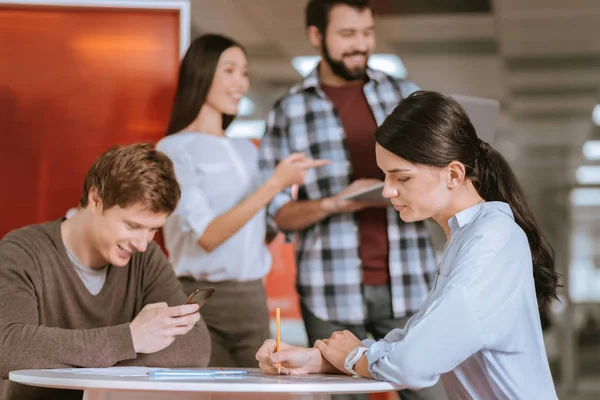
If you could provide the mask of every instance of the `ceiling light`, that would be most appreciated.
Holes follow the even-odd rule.
[[[229,138],[244,138],[249,139],[256,138],[260,138],[263,136],[265,128],[265,120],[234,120],[228,128],[226,134]]]
[[[302,77],[306,77],[317,65],[320,60],[320,56],[299,56],[293,58],[291,62],[294,68]]]
[[[570,203],[574,206],[600,206],[600,188],[576,188],[571,191],[570,196]]]
[[[600,140],[589,140],[584,143],[583,148],[582,150],[585,157],[589,160],[600,160]]]
[[[373,54],[369,59],[369,66],[374,69],[380,70],[384,72],[397,78],[405,79],[407,76],[407,71],[403,63],[400,58],[395,55],[391,54]]]
[[[597,104],[594,108],[592,114],[592,118],[595,125],[600,126],[600,104]]]
[[[600,166],[591,166],[585,165],[587,166],[579,166],[576,171],[576,177],[579,183],[584,184],[600,184]]]
[[[244,96],[245,97],[242,97],[238,105],[238,111],[237,115],[240,116],[248,116],[252,115],[255,111],[256,110],[256,106],[254,102],[248,98]]]
[[[403,63],[399,57],[393,54],[374,54],[369,57],[368,66],[374,69],[380,70],[398,78],[407,78],[407,71]],[[300,56],[292,59],[292,65],[301,76],[305,77],[315,69],[320,60],[320,56]]]

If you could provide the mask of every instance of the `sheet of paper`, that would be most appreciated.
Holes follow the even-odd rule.
[[[84,375],[87,374],[96,375],[113,376],[117,377],[138,376],[146,376],[150,372],[160,370],[165,368],[136,367],[110,367],[106,368],[76,368],[54,369],[50,369],[47,371],[61,372],[65,372]]]

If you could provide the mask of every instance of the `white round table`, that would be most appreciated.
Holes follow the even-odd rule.
[[[84,390],[84,400],[156,400],[160,399],[179,400],[206,400],[227,399],[264,400],[268,399],[321,400],[329,399],[331,394],[354,393],[372,393],[398,390],[390,383],[341,375],[276,376],[262,374],[259,369],[247,369],[249,374],[242,377],[210,377],[190,379],[152,380],[145,376],[110,376],[48,370],[24,370],[10,372],[9,377],[11,381],[27,385],[42,387]]]

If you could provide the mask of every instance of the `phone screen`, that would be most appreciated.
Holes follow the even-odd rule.
[[[205,303],[207,299],[211,297],[215,290],[214,288],[198,288],[193,291],[188,297],[184,303],[185,304],[190,304],[197,303],[201,307]]]

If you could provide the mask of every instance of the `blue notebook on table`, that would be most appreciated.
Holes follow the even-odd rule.
[[[225,377],[242,377],[248,374],[247,370],[223,369],[166,369],[149,372],[147,376],[151,379],[189,379],[202,378]]]

